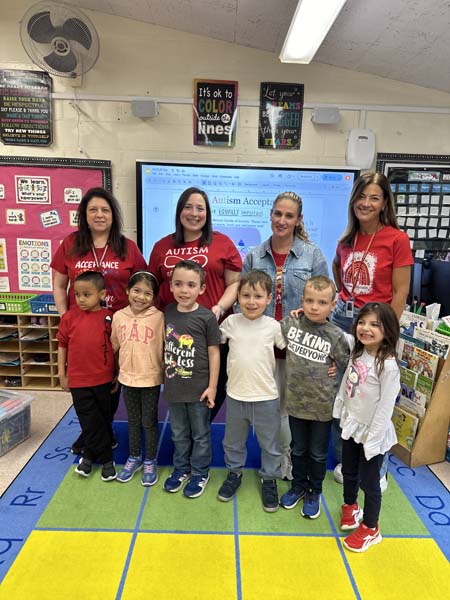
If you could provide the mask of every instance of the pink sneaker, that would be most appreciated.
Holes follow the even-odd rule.
[[[356,502],[355,504],[350,505],[344,504],[342,506],[342,514],[340,524],[340,528],[343,530],[349,530],[356,529],[359,525],[363,517],[363,512]]]
[[[373,529],[368,527],[363,523],[361,523],[358,528],[349,535],[343,542],[344,546],[349,550],[356,552],[364,552],[371,546],[379,543],[383,540],[379,530],[378,525]]]

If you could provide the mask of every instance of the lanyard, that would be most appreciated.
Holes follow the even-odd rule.
[[[358,283],[361,270],[362,266],[369,251],[375,236],[377,232],[377,229],[372,235],[361,259],[359,263],[359,267],[355,277],[354,270],[354,263],[355,251],[358,239],[358,232],[356,232],[353,248],[351,267],[351,272],[352,286],[351,295],[353,298],[354,291]]]
[[[101,264],[103,261],[107,252],[109,244],[107,243],[104,249],[101,257],[99,262],[95,249],[95,248],[92,244],[92,253],[94,258],[95,264],[98,270],[101,271]]]

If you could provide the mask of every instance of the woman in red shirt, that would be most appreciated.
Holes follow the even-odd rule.
[[[177,204],[175,219],[175,232],[159,240],[154,246],[149,259],[149,270],[155,274],[160,284],[158,303],[159,308],[164,311],[165,307],[174,301],[170,288],[170,281],[175,264],[184,259],[194,260],[202,266],[206,274],[206,290],[199,298],[199,302],[214,313],[219,322],[231,309],[237,297],[238,284],[242,265],[242,259],[234,243],[225,235],[212,229],[211,211],[207,194],[199,188],[191,187],[182,192]],[[217,414],[225,396],[227,346],[221,345],[221,367],[215,405],[211,413],[212,419]]]
[[[86,271],[100,271],[104,277],[106,293],[106,306],[114,312],[128,305],[126,289],[129,278],[134,272],[146,269],[146,262],[135,242],[122,235],[122,218],[119,204],[115,197],[108,191],[102,188],[91,188],[84,195],[78,207],[78,230],[66,236],[53,256],[51,264],[54,275],[53,283],[55,303],[59,314],[64,314],[68,308],[75,305],[73,284],[77,276]],[[111,413],[112,419],[118,407],[120,395],[120,388],[111,395]],[[84,444],[82,434],[72,445],[72,452],[78,454],[82,452]],[[115,448],[117,443],[113,437],[112,443]]]
[[[360,310],[366,302],[382,302],[390,304],[399,319],[403,311],[409,290],[411,266],[414,262],[407,234],[401,231],[398,226],[393,196],[388,179],[384,174],[371,172],[363,174],[355,181],[349,203],[347,228],[338,243],[336,253],[332,266],[334,278],[339,295],[337,304],[332,316],[332,321],[349,333]],[[339,461],[334,473],[336,481],[342,483],[341,463],[342,441],[337,423],[333,422],[333,442],[335,458]],[[382,468],[382,487],[388,484],[383,477],[387,469],[386,461]]]

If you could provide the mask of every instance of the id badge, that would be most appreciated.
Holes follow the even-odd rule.
[[[354,315],[354,301],[352,300],[348,300],[345,304],[345,315],[348,319],[349,318],[353,319]]]

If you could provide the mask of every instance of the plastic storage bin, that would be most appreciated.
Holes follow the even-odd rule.
[[[16,294],[12,293],[0,293],[0,312],[15,313],[23,313],[30,312],[30,300],[36,297],[36,294],[24,294],[20,293]]]
[[[20,392],[4,389],[0,389],[0,456],[7,452],[30,436],[31,414],[30,407],[32,396]]]
[[[32,299],[30,301],[31,312],[34,313],[57,314],[57,309],[55,303],[53,294],[42,294],[44,295],[39,295]]]

